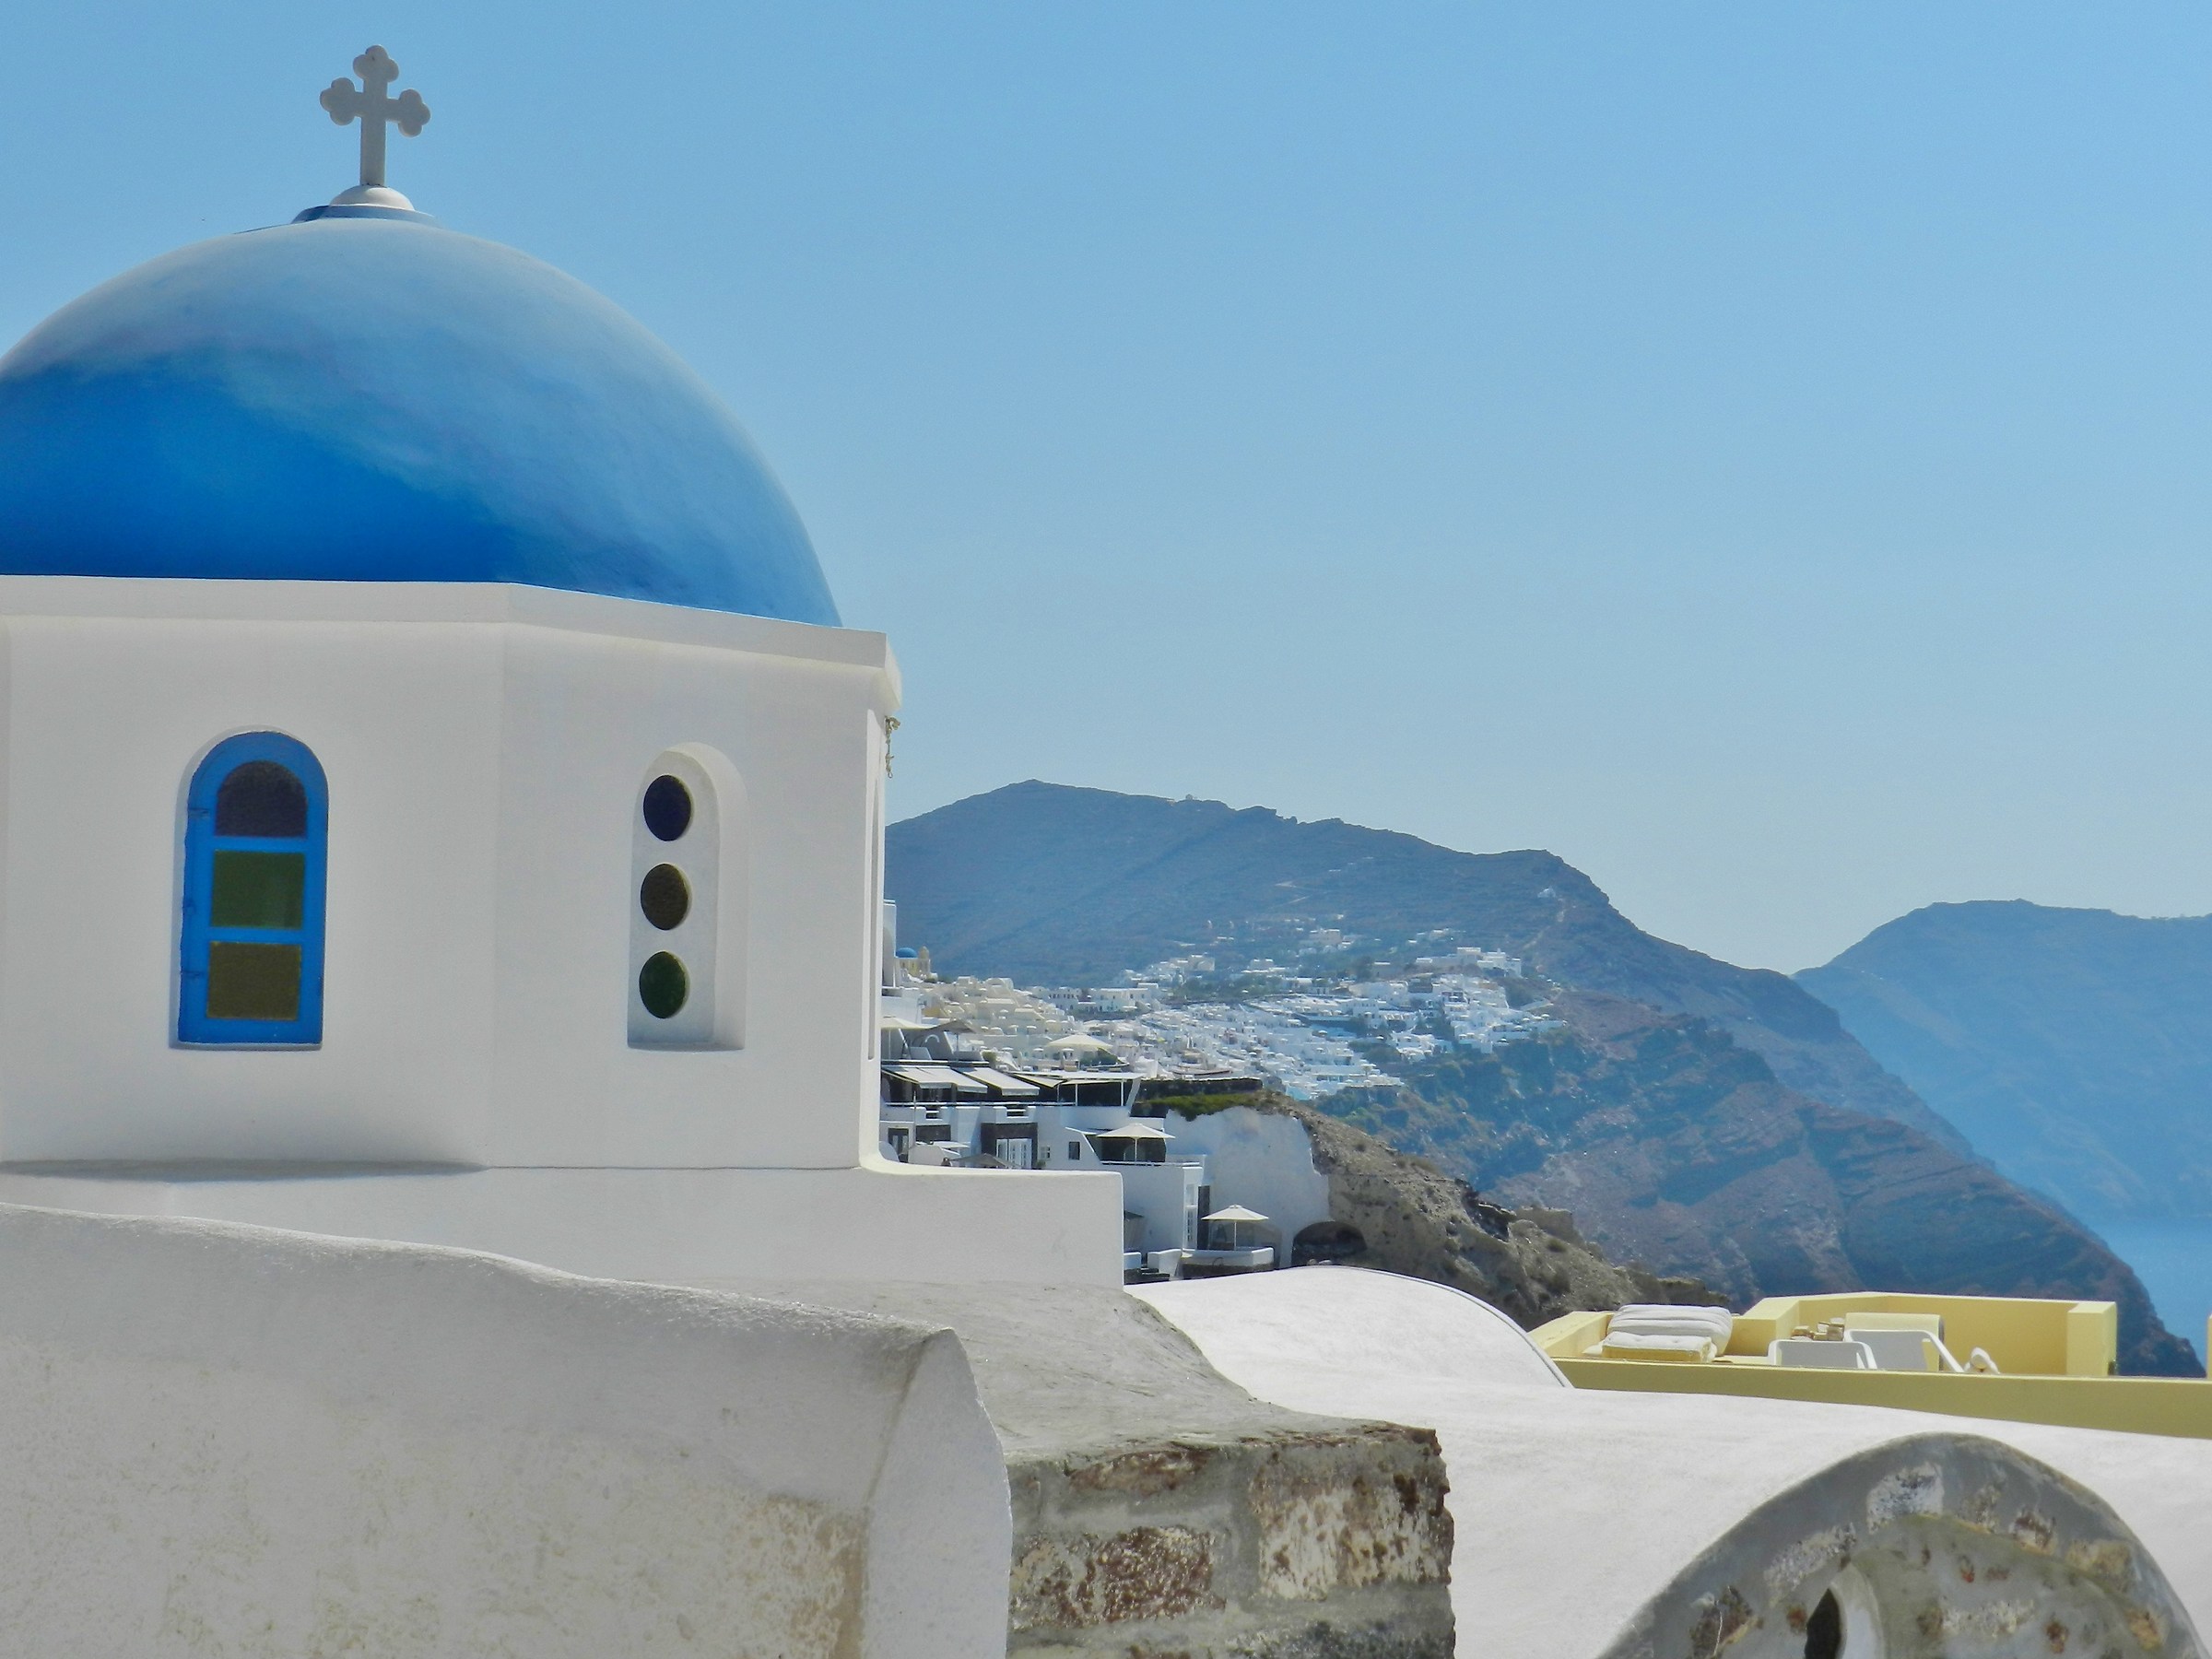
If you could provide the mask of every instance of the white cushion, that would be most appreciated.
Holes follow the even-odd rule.
[[[1608,1333],[1659,1335],[1687,1334],[1704,1336],[1718,1348],[1725,1348],[1733,1332],[1733,1314],[1725,1308],[1643,1304],[1628,1304],[1613,1314],[1608,1325]]]
[[[1715,1349],[1708,1335],[1688,1334],[1667,1334],[1608,1333],[1599,1350],[1606,1358],[1704,1361],[1713,1359]]]

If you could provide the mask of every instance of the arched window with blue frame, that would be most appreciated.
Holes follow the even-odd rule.
[[[312,753],[303,744],[278,733],[255,731],[217,743],[194,772],[186,796],[177,1040],[188,1045],[312,1046],[322,1036],[327,810],[325,776]]]

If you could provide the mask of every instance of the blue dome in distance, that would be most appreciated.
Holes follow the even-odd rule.
[[[835,626],[838,615],[807,536],[791,503],[735,418],[701,381],[636,321],[582,284],[528,255],[412,218],[329,217],[191,245],[132,270],[63,308],[0,359],[0,574],[516,582]]]

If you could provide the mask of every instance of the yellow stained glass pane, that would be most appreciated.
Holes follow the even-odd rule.
[[[305,853],[232,851],[215,852],[209,922],[218,927],[300,928],[304,923]]]
[[[210,1018],[290,1021],[299,1017],[302,953],[300,946],[216,941],[209,946],[206,1013]]]

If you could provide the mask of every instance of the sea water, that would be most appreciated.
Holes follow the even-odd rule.
[[[2141,1278],[2163,1324],[2205,1357],[2207,1316],[2212,1314],[2212,1219],[2100,1221],[2093,1229]]]

